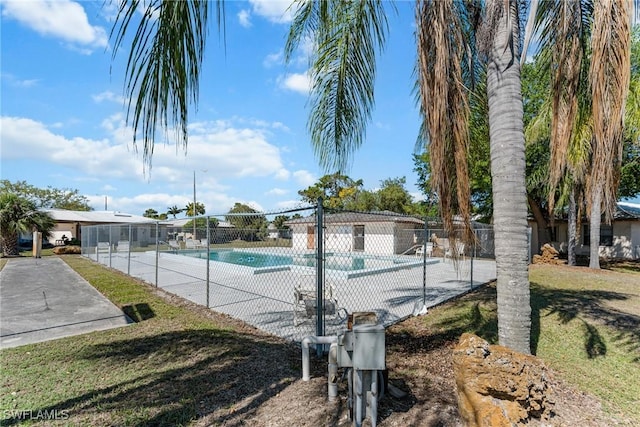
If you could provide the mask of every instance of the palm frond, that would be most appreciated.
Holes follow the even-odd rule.
[[[420,109],[424,117],[421,129],[422,141],[428,141],[432,172],[431,183],[438,196],[445,229],[449,232],[454,232],[452,217],[454,212],[458,212],[467,225],[467,232],[470,231],[470,191],[468,165],[469,132],[468,128],[470,112],[468,89],[464,86],[465,60],[470,60],[468,37],[464,30],[472,19],[468,18],[463,4],[449,0],[422,0],[417,3],[416,11],[418,55],[417,74],[420,102]]]
[[[597,193],[602,191],[602,205],[606,222],[610,223],[616,206],[618,185],[622,158],[622,142],[624,110],[629,87],[631,68],[631,48],[630,3],[626,0],[600,0],[595,8],[591,47],[592,55],[589,73],[592,94],[593,116],[593,146],[592,169],[589,191],[592,200],[598,200]],[[590,204],[589,209],[598,208]]]
[[[204,0],[176,1],[150,0],[145,1],[135,0],[130,1],[122,0],[111,33],[114,43],[113,56],[117,54],[131,28],[134,32],[128,57],[125,78],[125,92],[129,101],[127,109],[127,122],[134,130],[133,142],[135,147],[138,140],[142,138],[144,164],[150,168],[158,127],[166,132],[173,127],[176,141],[186,151],[188,140],[188,122],[190,105],[197,106],[200,76],[208,28],[209,2]],[[224,5],[222,1],[217,1],[218,28],[223,28]],[[140,17],[139,10],[144,11]]]
[[[322,2],[300,2],[292,25],[285,51],[288,58],[303,37],[311,37],[317,48],[310,69],[312,88],[310,99],[311,112],[308,125],[315,154],[321,166],[327,170],[344,171],[349,167],[353,153],[361,146],[366,134],[366,129],[374,104],[374,89],[376,65],[376,52],[383,48],[388,28],[383,2],[372,0],[355,2],[343,0],[331,0]]]

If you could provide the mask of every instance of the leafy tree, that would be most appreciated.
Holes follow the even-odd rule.
[[[174,219],[175,219],[177,215],[184,211],[186,209],[181,209],[176,206],[178,205],[174,205],[171,207],[167,208],[167,215],[172,215]]]
[[[0,180],[0,192],[6,192],[15,194],[34,203],[37,208],[50,208],[83,211],[88,211],[93,210],[89,205],[88,199],[84,196],[79,194],[79,190],[67,188],[61,189],[54,188],[50,186],[44,189],[33,186],[24,181],[17,181],[13,183],[7,180]]]
[[[363,184],[362,180],[355,181],[348,176],[338,173],[325,175],[320,178],[318,182],[304,190],[298,192],[303,201],[314,205],[319,197],[323,197],[323,205],[328,208],[335,209],[348,209],[352,207]]]
[[[3,191],[0,194],[0,237],[2,241],[2,252],[3,256],[15,256],[19,254],[18,242],[19,234],[23,232],[38,231],[43,233],[43,238],[48,238],[55,225],[54,221],[47,213],[39,211],[35,203],[16,194]]]
[[[413,198],[405,188],[406,182],[406,177],[399,177],[397,178],[389,178],[381,181],[381,187],[376,193],[378,201],[378,206],[379,210],[387,210],[399,213],[406,214],[414,213],[414,207]]]
[[[201,239],[206,238],[207,218],[199,217],[195,219],[196,232],[195,239]],[[210,238],[214,237],[215,231],[219,224],[219,220],[217,218],[209,217],[209,222]],[[183,226],[183,232],[190,232],[194,229],[193,224],[194,226],[193,220],[188,220]]]
[[[290,217],[286,215],[277,215],[272,222],[274,226],[275,226],[277,230],[282,230],[289,229],[289,227],[284,223],[290,219]]]
[[[190,217],[201,215],[205,215],[205,205],[199,202],[196,202],[196,206],[195,213],[194,215],[193,202],[189,202],[186,206],[184,210],[187,216]]]
[[[228,214],[236,214],[234,215],[226,215],[225,220],[233,225],[238,230],[239,236],[242,240],[252,241],[256,240],[264,240],[268,233],[267,232],[268,222],[264,214],[260,213],[256,210],[247,205],[238,202],[229,210]]]

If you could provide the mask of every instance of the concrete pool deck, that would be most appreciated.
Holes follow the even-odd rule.
[[[207,260],[168,253],[149,252],[131,252],[130,258],[125,254],[100,255],[100,262],[157,286],[169,292],[246,322],[260,329],[293,341],[298,341],[304,337],[315,333],[314,321],[308,321],[294,327],[293,317],[294,301],[294,286],[304,282],[311,286],[315,283],[314,268],[293,265],[285,270],[277,270],[255,274],[254,268],[210,260],[207,272]],[[470,259],[459,263],[457,270],[450,260],[446,262],[440,258],[429,258],[423,270],[422,263],[415,263],[404,268],[356,277],[347,277],[339,272],[327,269],[325,273],[325,282],[333,284],[338,305],[349,312],[360,311],[375,311],[380,322],[390,325],[411,315],[417,307],[432,307],[465,293],[496,278],[495,262],[491,260],[473,260],[473,281],[470,276],[471,268]],[[327,318],[326,334],[343,328],[336,318]],[[405,256],[407,261],[416,260],[415,256]],[[277,248],[277,254],[287,253],[281,248]]]

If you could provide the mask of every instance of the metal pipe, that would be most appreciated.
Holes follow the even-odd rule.
[[[328,360],[328,398],[331,402],[336,399],[338,395],[338,367],[337,356],[338,346],[337,342],[333,342],[330,346]]]
[[[371,371],[371,398],[369,408],[370,411],[371,427],[377,427],[377,413],[378,391],[378,371]]]
[[[302,377],[303,381],[310,381],[310,369],[309,344],[330,344],[337,343],[338,337],[336,336],[307,336],[301,341],[302,349],[302,369],[303,375]]]

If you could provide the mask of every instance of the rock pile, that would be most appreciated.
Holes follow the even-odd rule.
[[[546,244],[541,247],[541,255],[534,255],[532,261],[533,264],[566,264],[566,261],[559,259],[559,253],[554,247],[549,244]]]
[[[65,254],[81,254],[81,248],[80,246],[72,245],[68,245],[66,246],[59,246],[54,248],[53,250],[54,254],[60,255]]]
[[[498,345],[489,345],[488,342],[475,335],[464,333],[453,352],[454,371],[456,381],[460,414],[468,427],[494,427],[526,425],[534,418],[541,420],[549,420],[553,415],[553,393],[550,387],[551,377],[547,369],[540,359],[530,355],[526,355]]]

